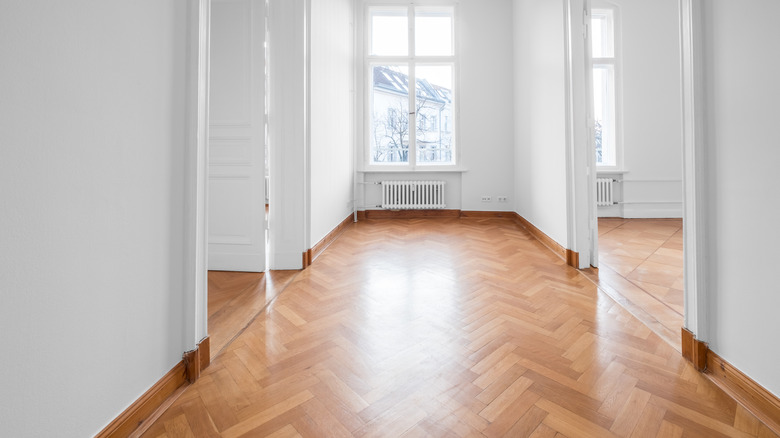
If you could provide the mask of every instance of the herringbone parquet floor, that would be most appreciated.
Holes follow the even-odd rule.
[[[599,269],[582,271],[590,278],[607,294],[617,299],[644,323],[680,351],[680,330],[683,325],[683,304],[684,296],[682,219],[639,219],[599,218]]]
[[[674,349],[517,226],[505,219],[366,220],[351,227],[307,269],[298,275],[276,300],[212,362],[200,378],[144,433],[149,437],[228,437],[251,436],[294,437],[506,436],[519,437],[774,437],[770,431],[686,363]]]

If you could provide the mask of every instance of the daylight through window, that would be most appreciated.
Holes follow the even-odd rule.
[[[369,165],[440,165],[455,164],[454,105],[454,75],[456,62],[454,50],[454,12],[452,7],[386,6],[369,8],[367,29],[369,33],[367,52],[368,68],[369,100],[367,120],[369,137]]]
[[[618,167],[618,139],[617,94],[615,39],[615,14],[613,9],[601,9],[593,8],[592,13],[592,47],[593,69],[593,85],[596,155],[596,162],[598,166],[609,167]]]

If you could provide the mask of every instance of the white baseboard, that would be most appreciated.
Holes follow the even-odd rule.
[[[623,204],[623,218],[682,218],[682,204]]]

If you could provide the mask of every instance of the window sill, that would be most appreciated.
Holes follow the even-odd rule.
[[[469,171],[465,168],[456,166],[425,166],[427,167],[405,168],[365,168],[356,170],[359,173],[463,173]]]
[[[630,172],[628,170],[612,169],[597,169],[596,173],[598,175],[625,174]]]

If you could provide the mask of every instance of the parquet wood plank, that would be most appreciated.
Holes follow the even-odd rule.
[[[618,436],[628,437],[637,425],[640,419],[635,412],[644,412],[651,396],[651,394],[635,387],[631,392],[628,399],[619,412],[610,430]]]
[[[482,433],[489,437],[520,436],[529,436],[533,430],[537,428],[547,414],[547,412],[536,407],[535,404],[542,396],[530,391],[524,391],[493,419],[488,427]]]
[[[592,280],[609,291],[611,295],[619,297],[653,330],[678,349],[679,340],[677,335],[683,323],[683,294],[682,219],[673,219],[664,221],[641,219],[626,219],[619,222],[609,219],[599,218],[599,274],[589,275]]]
[[[648,437],[743,436],[775,438],[762,423],[697,372],[657,334],[507,218],[371,220],[348,227],[307,270],[297,273],[286,288],[217,356],[209,367],[142,436],[178,436],[427,437]],[[621,232],[638,248],[656,241],[668,242],[677,233],[665,226],[656,234],[629,227]],[[220,274],[211,279],[216,286],[248,287],[253,284],[247,276]],[[654,259],[655,263],[669,262],[675,255],[667,250]],[[230,299],[218,296],[221,308],[229,308]]]
[[[227,429],[222,432],[222,436],[226,438],[239,437],[259,427],[273,419],[279,415],[284,413],[293,408],[309,400],[315,396],[306,389],[288,399],[250,417],[238,424]]]

